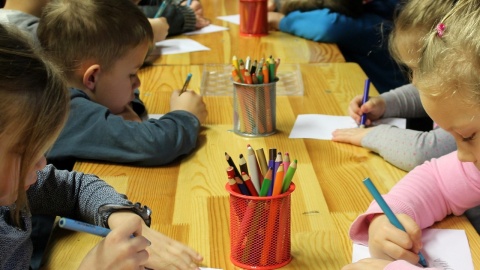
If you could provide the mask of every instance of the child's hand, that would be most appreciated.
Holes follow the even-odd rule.
[[[419,259],[418,252],[422,249],[421,234],[421,230],[414,220],[406,214],[396,214],[400,222],[405,227],[406,233],[392,225],[384,214],[381,214],[374,217],[369,227],[369,248],[372,258],[375,258],[387,260],[405,260],[414,265],[418,263]]]
[[[281,29],[279,27],[280,22],[284,17],[285,15],[281,13],[277,12],[268,12],[268,20],[269,30],[277,30]]]
[[[142,122],[142,120],[140,116],[133,110],[131,103],[125,107],[124,111],[118,114],[120,116],[126,120],[131,121]]]
[[[376,127],[372,127],[370,128],[355,128],[339,129],[335,130],[332,134],[332,141],[333,141],[352,144],[352,145],[361,146],[361,142],[364,137],[371,131]]]
[[[159,232],[149,228],[145,225],[142,231],[145,237],[151,241],[152,245],[147,249],[150,255],[146,268],[157,269],[155,270],[162,269],[198,269],[197,264],[203,260],[203,257],[195,251],[189,247],[160,233]]]
[[[175,89],[172,94],[170,101],[170,111],[181,110],[187,111],[193,114],[197,117],[201,124],[204,123],[208,113],[206,109],[206,106],[204,102],[202,97],[193,91],[189,90],[179,95],[180,91]]]
[[[162,17],[158,18],[150,18],[148,19],[151,25],[154,35],[154,42],[158,42],[163,40],[167,37],[169,28],[169,25],[165,17]]]
[[[366,258],[359,261],[355,263],[350,264],[343,267],[342,270],[362,270],[366,269],[373,270],[377,269],[380,270],[384,269],[391,261],[379,259],[370,258]]]
[[[203,13],[203,9],[201,4],[200,1],[194,0],[191,3],[190,7],[194,12],[196,16],[196,28],[199,29],[209,25],[210,23],[210,21],[204,17]]]
[[[371,97],[366,103],[362,105],[362,101],[363,97],[362,95],[357,95],[359,96],[354,97],[350,103],[348,110],[351,117],[358,123],[360,123],[360,120],[363,113],[367,113],[366,126],[371,125],[371,122],[378,119],[382,117],[385,111],[386,105],[384,99],[380,97]]]
[[[149,255],[146,249],[150,244],[149,240],[142,236],[142,227],[143,221],[138,215],[130,214],[123,216],[121,220],[117,221],[114,226],[110,221],[109,223],[112,231],[86,255],[78,269],[142,269],[147,262]],[[111,215],[110,220],[116,213]],[[131,238],[132,233],[135,237]]]

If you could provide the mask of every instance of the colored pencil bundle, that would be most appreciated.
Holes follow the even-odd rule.
[[[255,150],[249,145],[247,145],[247,155],[240,154],[239,159],[239,166],[240,170],[238,170],[233,160],[229,154],[225,152],[225,158],[229,166],[226,168],[229,183],[232,190],[243,195],[252,196],[259,196],[263,197],[280,195],[288,190],[297,166],[297,159],[290,163],[290,157],[288,152],[282,157],[282,152],[278,152],[275,148],[269,149],[269,158],[267,163],[263,148]]]
[[[275,59],[271,56],[266,59],[262,58],[258,62],[257,60],[251,61],[251,59],[248,55],[245,62],[240,58],[239,60],[236,56],[232,56],[232,78],[235,82],[249,84],[264,84],[271,83],[277,80],[276,73],[280,64],[280,58]]]
[[[262,148],[255,150],[248,144],[246,155],[240,154],[237,168],[231,157],[225,152],[225,157],[228,164],[227,175],[232,196],[230,197],[231,257],[234,264],[277,268],[286,264],[291,260],[290,249],[290,195],[293,190],[291,186],[292,178],[296,170],[297,161],[290,162],[290,158],[288,152],[283,155],[275,149],[269,149],[269,158],[268,161]],[[235,196],[236,193],[243,196]],[[251,198],[247,200],[244,196]]]

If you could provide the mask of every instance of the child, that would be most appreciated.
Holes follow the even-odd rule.
[[[392,60],[388,50],[388,41],[384,38],[391,31],[392,17],[398,0],[383,1],[379,0],[370,1],[359,8],[357,7],[362,4],[361,0],[342,1],[343,5],[336,1],[297,0],[293,2],[299,5],[295,7],[288,5],[286,12],[291,11],[287,14],[276,12],[269,12],[268,17],[270,28],[275,29],[318,42],[336,43],[347,61],[358,63],[370,79],[377,90],[381,93],[408,83],[407,79],[398,65]],[[308,1],[309,5],[303,4]],[[297,9],[307,10],[302,11]]]
[[[467,209],[480,203],[480,144],[478,138],[480,123],[480,81],[478,75],[479,71],[480,41],[479,35],[472,35],[480,26],[480,0],[457,1],[455,5],[431,31],[420,41],[423,45],[418,52],[418,57],[412,57],[403,45],[398,32],[393,37],[393,45],[402,61],[412,68],[414,85],[418,88],[423,106],[431,118],[454,137],[457,144],[458,151],[418,166],[400,181],[384,198],[408,232],[402,232],[391,225],[376,203],[372,203],[367,212],[356,219],[350,230],[350,235],[353,241],[368,245],[373,258],[344,267],[343,269],[418,269],[415,265],[419,258],[417,254],[422,247],[421,238],[421,230],[451,214],[460,215]],[[421,250],[428,255],[429,250]]]
[[[3,9],[0,9],[0,22],[14,24],[23,30],[25,30],[31,34],[36,38],[36,32],[38,25],[39,18],[41,15],[43,8],[50,0],[7,0]],[[164,40],[168,33],[169,25],[165,18],[157,18],[155,19],[149,19],[154,33],[154,40],[155,42]]]
[[[143,166],[156,166],[166,164],[181,156],[189,153],[195,148],[201,125],[205,120],[207,113],[202,97],[190,90],[180,95],[178,90],[173,91],[170,102],[170,111],[159,119],[141,120],[147,113],[135,90],[141,85],[137,73],[143,63],[152,39],[151,27],[142,12],[136,8],[133,2],[125,0],[52,0],[45,8],[39,23],[38,31],[39,41],[45,50],[65,71],[71,97],[71,112],[66,125],[53,147],[47,154],[47,159],[58,168],[72,169],[74,162],[79,159],[88,159]]]
[[[204,17],[202,5],[199,0],[192,0],[190,6],[187,6],[187,1],[157,0],[135,0],[151,22],[155,20],[154,17],[163,1],[169,1],[161,17],[166,18],[170,27],[168,30],[168,36],[178,35],[186,32],[190,32],[204,27],[209,25],[210,21]]]
[[[43,61],[20,31],[0,25],[0,123],[0,252],[0,269],[28,269],[32,248],[29,236],[31,229],[30,213],[45,213],[70,217],[112,229],[111,233],[90,251],[81,263],[80,269],[138,269],[144,266],[156,269],[166,269],[173,266],[182,269],[197,269],[195,262],[202,260],[201,256],[191,249],[147,227],[150,220],[148,209],[133,204],[103,181],[92,175],[88,175],[77,172],[59,171],[50,165],[46,166],[44,154],[54,142],[67,118],[69,102],[67,88],[57,69],[48,62]]]
[[[379,125],[379,126],[363,129],[356,128],[352,129],[342,129],[334,131],[332,140],[362,146],[380,154],[384,159],[403,170],[410,171],[415,167],[432,158],[439,157],[456,150],[455,140],[449,133],[437,126],[430,133],[407,129],[402,129],[389,125]],[[362,113],[368,113],[367,126],[372,121],[385,117],[402,117],[406,118],[425,117],[426,113],[421,103],[418,91],[413,85],[408,84],[375,97],[370,98],[368,102],[361,106],[362,95],[357,96],[350,102],[349,113],[359,124]],[[435,25],[452,7],[454,0],[445,1],[425,0],[412,5],[406,5],[395,20],[395,27],[393,31],[410,34],[403,36],[402,46],[408,46],[414,55],[420,45],[416,42]]]

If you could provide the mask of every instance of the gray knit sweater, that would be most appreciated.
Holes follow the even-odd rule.
[[[430,159],[442,156],[456,150],[456,144],[454,138],[446,131],[438,127],[428,132],[424,132],[413,130],[403,129],[388,125],[379,125],[371,130],[361,141],[362,146],[371,150],[377,153],[390,163],[399,168],[408,171]],[[413,85],[408,84],[379,95],[386,101],[386,111],[383,117],[397,117],[406,118],[425,117],[427,115],[421,103],[418,91]]]
[[[30,208],[30,212],[26,211],[22,213],[24,225],[20,228],[12,226],[9,213],[11,208],[6,206],[0,207],[0,269],[6,269],[10,270],[19,269],[28,269],[29,267],[32,250],[32,244],[30,240],[31,229],[31,214],[45,214],[69,217],[75,219],[102,226],[100,214],[97,212],[100,206],[107,204],[123,204],[130,203],[126,198],[126,196],[118,193],[110,186],[102,180],[93,175],[89,175],[78,172],[58,171],[51,165],[49,165],[37,173],[38,177],[38,181],[30,187],[27,193]]]

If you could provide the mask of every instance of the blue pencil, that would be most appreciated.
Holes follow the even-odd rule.
[[[368,78],[365,80],[364,89],[363,97],[362,101],[362,105],[366,103],[368,101],[369,95],[370,81]],[[364,128],[366,124],[367,116],[365,113],[361,115],[360,127]]]
[[[192,76],[192,75],[193,74],[189,73],[186,78],[185,82],[179,94],[180,95],[186,91],[187,89]]]
[[[188,0],[187,2],[187,6],[190,6],[192,1],[193,0]]]
[[[163,13],[165,9],[167,4],[167,0],[164,0],[158,9],[155,15],[154,14],[154,18],[158,18],[161,17],[161,16]]]
[[[83,222],[74,220],[72,219],[62,217],[59,221],[59,226],[60,228],[72,230],[80,232],[84,232],[92,234],[99,236],[106,237],[111,231],[110,229]]]
[[[382,210],[387,217],[391,224],[395,226],[395,227],[404,231],[406,231],[405,229],[396,216],[385,201],[379,192],[370,179],[371,178],[367,178],[363,180],[363,182],[376,201],[379,205]],[[421,252],[418,253],[420,260],[419,258],[419,263],[424,267],[428,267],[428,264],[425,258]]]

